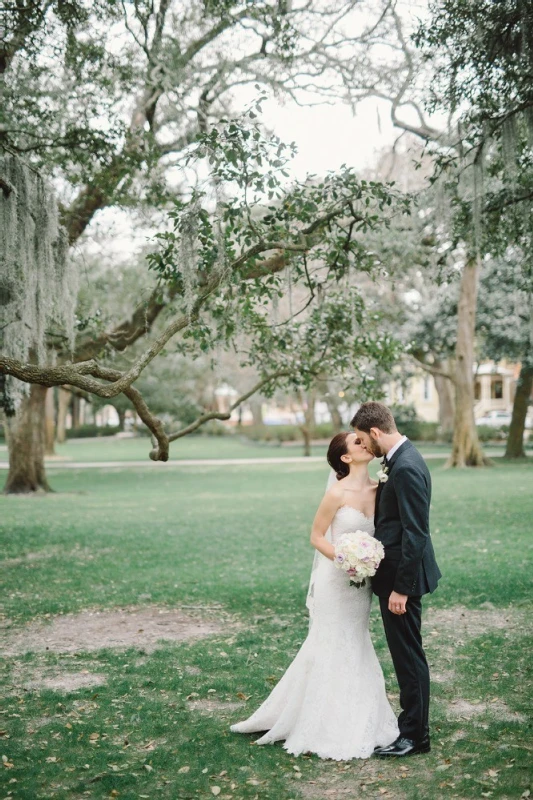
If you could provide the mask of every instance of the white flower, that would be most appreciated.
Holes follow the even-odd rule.
[[[384,555],[383,545],[372,536],[365,532],[358,530],[341,536],[335,544],[335,550],[336,558],[334,562],[336,567],[348,573],[352,583],[358,583],[374,575],[378,566]]]
[[[386,483],[388,479],[388,474],[382,469],[381,469],[376,473],[379,483]]]

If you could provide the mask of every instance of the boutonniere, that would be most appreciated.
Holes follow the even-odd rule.
[[[381,463],[381,469],[377,472],[377,476],[379,483],[386,483],[388,479],[389,468],[384,459]]]

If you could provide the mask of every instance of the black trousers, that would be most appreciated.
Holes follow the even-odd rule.
[[[430,697],[429,670],[422,643],[421,628],[421,597],[409,597],[406,606],[406,614],[396,615],[388,610],[389,597],[379,597],[380,608],[388,645],[392,658],[400,690],[400,705],[402,710],[398,719],[400,735],[415,740],[421,739],[429,733],[429,701]]]

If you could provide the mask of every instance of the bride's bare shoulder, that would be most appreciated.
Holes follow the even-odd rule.
[[[338,481],[330,487],[326,493],[326,497],[338,500],[342,498],[344,494],[344,489]]]

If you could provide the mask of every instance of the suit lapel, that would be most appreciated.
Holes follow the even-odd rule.
[[[400,454],[404,453],[407,450],[413,447],[412,443],[407,439],[395,452],[390,460],[387,465],[389,473],[389,475]]]
[[[376,492],[375,514],[374,515],[374,526],[376,527],[378,519],[379,511],[379,507],[380,497],[384,484],[381,482],[379,482]]]
[[[390,460],[387,464],[388,472],[389,476],[393,467],[397,460],[398,456],[406,450],[413,447],[412,443],[407,439],[395,452]],[[374,526],[377,526],[379,515],[379,506],[381,494],[385,483],[383,482],[379,482],[376,494],[376,502],[374,520]]]

